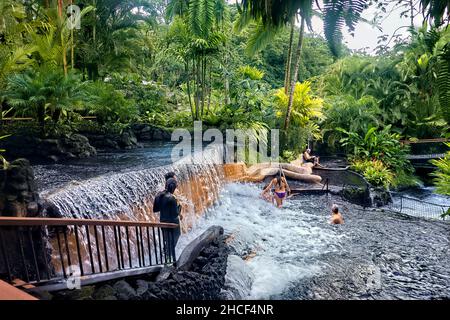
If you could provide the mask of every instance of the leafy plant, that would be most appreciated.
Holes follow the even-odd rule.
[[[102,124],[111,123],[109,122],[127,123],[137,117],[137,110],[136,105],[133,100],[126,99],[124,94],[120,91],[115,89],[111,84],[96,81],[90,84],[87,90],[88,93],[86,98],[86,102],[90,113],[97,116],[97,120]]]
[[[378,160],[356,160],[356,159],[351,162],[351,168],[356,171],[362,174],[366,179],[370,183],[375,186],[382,186],[385,188],[387,188],[394,183],[394,175],[385,165],[382,161]]]
[[[440,159],[436,160],[431,160],[431,163],[437,166],[438,170],[432,174],[435,176],[436,191],[441,194],[450,195],[450,151],[448,151],[444,157]],[[450,147],[450,143],[447,143],[447,146]]]
[[[4,149],[0,149],[0,162],[2,165],[2,169],[6,169],[8,167],[9,163],[2,154],[3,153],[7,150]],[[11,135],[2,135],[4,136],[0,136],[0,140],[2,140],[10,136]]]
[[[388,169],[392,172],[395,172],[394,177],[400,177],[402,181],[406,181],[405,176],[413,174],[413,169],[407,158],[408,147],[401,145],[399,141],[400,134],[390,132],[390,125],[381,130],[375,127],[370,128],[363,137],[353,132],[349,132],[341,128],[337,129],[347,136],[341,139],[342,146],[346,147],[352,162],[360,160],[363,161],[379,161]],[[367,174],[372,176],[375,181],[379,178],[386,177],[386,185],[397,184],[397,181],[390,179],[390,176],[380,167],[371,172],[370,168]],[[362,168],[356,167],[362,173]]]

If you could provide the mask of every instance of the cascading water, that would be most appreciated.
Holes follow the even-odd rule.
[[[215,201],[223,181],[223,168],[219,166],[221,153],[216,150],[210,150],[200,155],[184,158],[172,165],[115,174],[109,174],[87,180],[82,183],[70,184],[47,195],[47,200],[55,206],[63,217],[73,218],[102,219],[117,219],[143,221],[156,221],[156,217],[152,212],[152,201],[157,192],[164,189],[164,174],[170,171],[174,171],[179,181],[179,186],[177,196],[183,207],[183,227],[188,228],[196,218],[196,214],[200,213]]]
[[[68,218],[101,219],[124,220],[158,222],[160,218],[151,210],[154,197],[158,192],[164,189],[164,174],[170,171],[174,171],[180,184],[175,194],[182,207],[182,218],[180,222],[182,231],[187,232],[202,213],[216,201],[221,187],[224,181],[223,167],[216,164],[222,161],[220,149],[208,149],[207,151],[183,158],[172,165],[105,175],[75,183],[71,183],[46,195],[47,200],[54,205],[61,216]],[[105,227],[106,239],[106,244],[99,240],[100,255],[103,255],[103,247],[106,246],[109,252],[114,252],[114,233],[112,229]],[[83,265],[89,267],[88,252],[89,243],[85,230],[80,230],[81,253],[84,258]],[[58,272],[62,272],[62,267],[58,259],[58,250],[53,250],[54,267]],[[136,247],[131,245],[130,254],[133,264],[137,264],[138,254]],[[69,235],[69,247],[76,248],[74,235]],[[112,269],[118,268],[118,261],[107,259]],[[127,247],[125,230],[121,230],[122,244]],[[100,263],[104,268],[105,261],[94,261],[94,267],[98,268]],[[58,244],[54,238],[51,244],[53,248],[57,248]],[[134,241],[137,235],[130,233],[130,241]],[[90,229],[89,233],[91,240],[95,236]],[[156,262],[155,252],[152,252],[152,259]],[[155,238],[156,243],[160,241],[158,233]],[[179,255],[181,250],[175,250]],[[65,266],[69,265],[67,260]]]
[[[152,212],[151,203],[156,192],[163,188],[164,173],[170,170],[175,171],[180,182],[178,197],[183,206],[182,226],[185,231],[177,244],[177,252],[211,225],[220,225],[224,227],[228,243],[234,251],[228,258],[228,266],[223,296],[230,299],[265,298],[290,299],[342,299],[449,298],[450,276],[448,261],[450,242],[450,224],[443,222],[433,222],[397,214],[366,211],[339,198],[330,195],[293,197],[287,201],[281,210],[259,198],[261,190],[258,185],[230,183],[224,185],[224,178],[239,175],[239,166],[228,168],[215,164],[221,155],[210,151],[192,166],[187,158],[177,163],[156,168],[143,168],[139,166],[139,170],[104,175],[65,187],[47,194],[47,198],[57,207],[62,215],[69,217],[157,221],[157,217]],[[334,202],[338,203],[344,215],[345,224],[338,226],[328,224],[330,206]]]
[[[261,190],[257,185],[231,183],[220,194],[221,203],[200,219],[193,230],[180,239],[180,243],[187,243],[211,225],[222,225],[228,238],[228,242],[235,252],[229,259],[224,296],[230,299],[250,298],[261,299],[370,299],[421,298],[450,297],[450,272],[448,265],[450,242],[450,223],[431,221],[390,213],[383,213],[366,210],[331,195],[295,197],[287,201],[281,210],[259,198]],[[337,226],[328,224],[331,203],[337,203],[344,214],[345,224]]]

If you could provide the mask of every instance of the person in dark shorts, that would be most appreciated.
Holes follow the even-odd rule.
[[[155,212],[155,213],[160,211],[160,200],[161,198],[164,194],[166,190],[164,190],[160,192],[155,196],[153,207],[153,212]],[[164,177],[165,179],[166,184],[168,180],[171,179],[171,178],[176,180],[176,177],[175,172],[171,171],[169,172],[167,172]]]
[[[155,213],[155,208],[159,209],[160,215],[160,223],[171,223],[179,225],[175,228],[163,228],[163,237],[165,252],[165,254],[171,256],[174,262],[176,258],[174,250],[179,238],[181,234],[180,225],[180,218],[181,206],[173,194],[177,187],[177,180],[174,178],[170,178],[166,181],[165,190],[158,195],[155,199],[155,202],[153,207]],[[169,248],[173,250],[168,251]]]

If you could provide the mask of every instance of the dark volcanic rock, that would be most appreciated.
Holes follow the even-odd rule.
[[[0,179],[0,215],[20,217],[31,216],[36,216],[39,212],[39,197],[36,184],[34,178],[34,173],[29,161],[25,159],[17,159],[9,164],[8,168],[1,170]]]
[[[33,161],[44,162],[57,162],[74,158],[84,158],[94,156],[97,154],[96,150],[89,142],[88,138],[80,134],[72,134],[54,138],[42,138],[16,135],[18,136],[10,137],[1,143],[1,147],[6,149],[6,154],[7,158],[26,158]]]
[[[225,284],[225,276],[227,265],[227,259],[229,251],[222,234],[216,241],[209,244],[205,249],[201,251],[199,256],[192,265],[190,270],[184,271],[171,267],[166,267],[162,269],[160,277],[157,277],[156,281],[149,281],[149,276],[142,276],[137,279],[130,278],[100,285],[90,294],[86,296],[86,290],[81,294],[72,295],[64,292],[59,292],[54,294],[54,299],[84,299],[109,300],[113,299],[126,300],[199,300],[206,299],[211,300],[224,298],[221,292]]]

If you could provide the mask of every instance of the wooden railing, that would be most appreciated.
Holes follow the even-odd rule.
[[[175,261],[175,249],[172,230],[178,227],[178,224],[128,221],[83,219],[26,218],[10,217],[0,217],[0,276],[11,283],[20,278],[24,282],[46,290],[58,290],[67,288],[69,281],[73,281],[77,276],[78,284],[82,285],[150,272]]]

